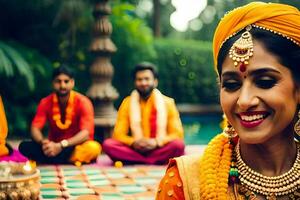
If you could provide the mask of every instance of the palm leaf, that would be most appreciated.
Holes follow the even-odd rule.
[[[34,88],[34,76],[31,68],[27,61],[23,58],[23,57],[16,49],[2,41],[0,41],[0,60],[1,58],[0,67],[0,71],[4,72],[6,76],[14,76],[15,72],[14,68],[23,76],[26,78],[29,89],[33,90]]]
[[[13,76],[14,72],[12,64],[9,59],[5,54],[3,50],[0,47],[0,73],[4,73],[5,75],[10,77]]]

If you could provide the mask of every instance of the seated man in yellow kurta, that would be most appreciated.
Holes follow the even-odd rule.
[[[126,97],[119,108],[117,120],[114,130],[112,139],[105,140],[103,144],[103,151],[114,161],[121,161],[126,164],[135,164],[139,163],[148,164],[166,164],[170,158],[182,155],[184,153],[183,128],[173,99],[165,96],[156,88],[158,83],[157,77],[157,73],[153,64],[144,62],[136,66],[133,73],[135,84],[135,88],[129,97]]]

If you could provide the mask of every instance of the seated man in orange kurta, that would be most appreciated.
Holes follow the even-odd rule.
[[[75,84],[72,71],[68,68],[63,66],[54,70],[52,78],[52,81],[54,92],[41,100],[38,106],[36,114],[31,125],[31,135],[34,141],[25,141],[20,144],[19,149],[21,153],[30,159],[42,163],[74,163],[79,166],[82,162],[88,163],[96,159],[100,152],[100,144],[93,140],[94,130],[94,111],[91,101],[85,96],[72,90]],[[49,130],[48,139],[43,137],[42,130],[47,121],[49,125]]]
[[[156,88],[158,83],[157,77],[157,73],[154,66],[150,63],[145,62],[137,65],[134,70],[133,74],[135,82],[135,89],[130,96],[124,99],[119,109],[117,121],[114,130],[112,139],[105,140],[103,144],[103,151],[114,161],[121,161],[126,164],[134,164],[138,163],[149,164],[166,164],[170,158],[182,155],[184,153],[183,128],[173,99],[165,96]]]

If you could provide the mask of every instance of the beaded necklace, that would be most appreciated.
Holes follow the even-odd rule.
[[[240,153],[240,149],[239,145],[236,145],[235,152],[236,162],[236,166],[238,173],[238,177],[240,182],[239,193],[243,195],[248,199],[256,199],[256,194],[265,196],[267,200],[276,200],[276,197],[287,195],[289,196],[289,199],[295,199],[300,197],[300,153],[300,149],[297,144],[297,154],[296,159],[291,169],[287,172],[279,176],[271,177],[266,176],[254,171],[248,166],[245,163],[242,159]]]
[[[72,119],[74,107],[74,101],[75,93],[76,92],[72,91],[70,92],[70,96],[67,103],[65,118],[65,122],[63,123],[62,124],[61,117],[61,113],[58,101],[58,98],[56,94],[53,95],[53,106],[52,111],[53,115],[52,117],[56,124],[56,126],[62,130],[68,129],[72,123]]]

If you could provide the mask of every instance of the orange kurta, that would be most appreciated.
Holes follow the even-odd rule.
[[[167,170],[159,185],[156,196],[156,200],[167,200],[171,199],[178,200],[200,200],[200,187],[199,189],[200,184],[199,179],[200,157],[196,155],[192,155],[188,156],[184,156],[173,159],[170,162]],[[237,193],[237,189],[238,185],[229,186],[227,191],[227,195],[226,199],[231,200],[245,200],[245,197]]]
[[[53,98],[54,92],[41,100],[37,108],[37,111],[31,125],[37,128],[42,129],[47,122],[49,125],[49,130],[48,139],[55,142],[60,142],[61,140],[70,138],[77,134],[80,131],[85,129],[89,131],[91,141],[94,137],[94,109],[91,101],[85,96],[81,94],[76,92],[74,99],[74,113],[72,117],[72,123],[69,128],[63,130],[59,128],[53,118]]]
[[[53,118],[53,93],[42,99],[38,105],[37,112],[32,122],[32,126],[42,129],[47,122],[49,123],[50,131],[49,129],[48,139],[55,142],[59,142],[64,139],[68,139],[75,136],[78,132],[85,129],[89,131],[89,140],[81,144],[76,145],[73,153],[70,159],[70,161],[74,163],[79,162],[76,164],[83,162],[88,163],[97,158],[101,151],[101,146],[97,141],[93,141],[94,135],[94,109],[92,104],[90,100],[85,96],[81,94],[76,92],[74,99],[74,113],[72,117],[72,123],[69,128],[63,130],[58,127],[55,122]]]
[[[156,198],[158,200],[166,200],[170,199],[185,200],[184,196],[183,185],[182,181],[180,177],[179,173],[175,160],[172,160],[169,165],[165,175],[161,181],[158,188]]]
[[[3,156],[8,155],[9,152],[6,146],[5,147],[7,134],[8,133],[8,129],[6,117],[4,108],[1,96],[0,97],[0,156]]]
[[[125,144],[130,145],[134,142],[134,138],[130,134],[130,119],[129,115],[130,111],[130,96],[127,96],[123,101],[119,109],[118,114],[117,120],[115,126],[113,134],[113,138]],[[165,144],[173,140],[178,139],[183,139],[183,129],[182,125],[177,108],[173,99],[165,96],[163,96],[166,104],[167,116],[167,134],[161,143]],[[143,135],[146,139],[150,137],[150,119],[149,119],[152,107],[153,107],[152,95],[146,100],[140,100],[141,115],[142,123],[141,128],[142,126]]]

